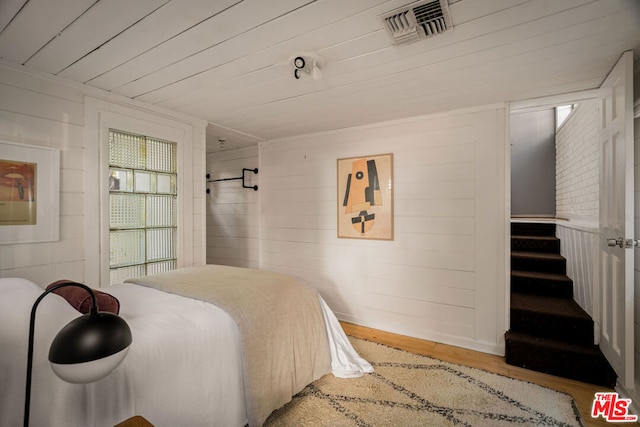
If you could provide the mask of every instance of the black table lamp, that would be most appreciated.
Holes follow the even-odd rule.
[[[45,296],[55,290],[67,286],[73,286],[83,288],[90,294],[92,303],[90,313],[84,315],[69,322],[55,337],[50,347],[49,358],[54,373],[63,380],[73,383],[87,383],[99,380],[114,370],[123,360],[132,341],[132,336],[129,326],[121,317],[109,312],[99,312],[94,292],[86,285],[73,282],[66,282],[51,287],[38,297],[31,309],[24,416],[24,427],[29,426],[29,420],[34,337],[36,308]]]

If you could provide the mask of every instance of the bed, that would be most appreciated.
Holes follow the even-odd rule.
[[[123,363],[106,378],[90,384],[69,384],[57,378],[48,365],[47,356],[49,346],[56,333],[79,313],[61,297],[51,294],[42,300],[37,312],[31,404],[31,425],[66,426],[112,426],[135,415],[142,415],[156,426],[260,426],[271,412],[284,404],[307,384],[328,373],[343,377],[357,377],[373,368],[354,351],[331,310],[316,292],[290,276],[266,271],[207,265],[183,269],[138,279],[109,287],[105,290],[119,300],[121,317],[127,321],[133,334],[133,343]],[[25,279],[8,278],[0,280],[0,418],[0,426],[21,425],[23,415],[29,311],[43,289]]]

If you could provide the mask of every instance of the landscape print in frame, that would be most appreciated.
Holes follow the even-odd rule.
[[[337,186],[338,190],[337,201],[337,233],[339,238],[393,240],[393,153],[337,159]]]
[[[0,226],[33,225],[37,223],[36,213],[37,199],[36,195],[37,187],[35,178],[38,164],[24,161],[16,161],[3,159],[0,154]]]

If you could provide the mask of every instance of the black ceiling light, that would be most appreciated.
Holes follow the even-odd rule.
[[[303,72],[311,76],[314,80],[318,80],[322,78],[322,72],[321,68],[324,67],[324,60],[318,55],[314,53],[304,53],[293,56],[289,59],[289,63],[293,65],[294,69],[294,75],[295,79],[301,79]]]
[[[298,56],[293,61],[295,69],[294,70],[294,77],[297,79],[301,78],[300,77],[300,73],[304,68],[306,63],[303,57],[299,56]]]

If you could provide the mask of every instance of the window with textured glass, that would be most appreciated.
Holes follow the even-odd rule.
[[[176,143],[123,132],[115,130],[109,130],[109,137],[110,261],[110,284],[120,283],[127,279],[175,269],[177,264],[177,175],[176,171],[177,157]]]

